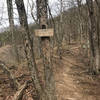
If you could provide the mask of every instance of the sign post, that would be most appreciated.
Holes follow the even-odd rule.
[[[47,8],[48,0],[37,0],[37,15],[40,27],[40,29],[35,30],[35,35],[41,38],[41,48],[43,57],[44,71],[45,87],[46,96],[45,94],[46,100],[56,100],[55,93],[55,85],[53,73],[53,69],[51,59],[51,50],[50,41],[50,37],[52,37],[54,33],[54,30],[52,29],[48,29],[48,22],[47,24],[48,16],[48,10]]]

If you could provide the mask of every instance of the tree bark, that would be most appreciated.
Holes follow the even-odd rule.
[[[16,2],[18,12],[19,16],[19,18],[22,30],[23,30],[23,41],[25,50],[26,56],[28,62],[28,66],[30,70],[31,75],[33,82],[35,88],[38,94],[37,94],[40,100],[43,100],[42,94],[44,93],[43,90],[42,86],[40,84],[40,80],[38,74],[38,69],[37,69],[35,60],[34,56],[33,43],[30,32],[29,31],[27,19],[27,17],[24,4],[23,0],[15,0]]]
[[[7,7],[9,20],[11,30],[13,30],[14,26],[14,22],[13,13],[13,9],[12,0],[7,0]]]
[[[50,38],[49,36],[47,37],[41,37],[41,45],[43,58],[44,70],[45,88],[44,86],[45,90],[45,100],[56,100],[55,93],[55,85],[53,73],[53,68],[51,58],[51,49],[50,42]],[[42,29],[47,29],[48,25],[47,21],[48,17],[48,11],[47,6],[48,4],[48,0],[37,0],[37,15],[41,30]],[[44,21],[41,20],[45,19],[44,20]]]
[[[18,63],[19,63],[19,57],[17,47],[15,43],[14,29],[14,22],[13,11],[13,7],[12,0],[5,0],[7,1],[7,5],[8,15],[10,27],[10,29],[12,37],[11,36],[12,41],[11,41],[13,45],[14,53],[15,51],[16,56],[15,56]]]
[[[90,66],[93,66],[93,70],[97,73],[99,73],[100,65],[99,66],[100,62],[100,55],[99,42],[98,37],[99,37],[97,32],[96,31],[96,21],[94,15],[93,1],[91,0],[86,0],[88,8],[90,21],[90,30],[89,34],[90,40],[90,45],[91,57],[91,61],[92,65]]]

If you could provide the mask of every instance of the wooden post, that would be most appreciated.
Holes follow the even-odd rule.
[[[46,33],[47,31],[47,35],[43,34],[45,35],[40,36],[41,40],[41,46],[43,58],[44,70],[45,87],[46,96],[45,94],[45,96],[46,100],[56,100],[55,93],[55,84],[54,80],[53,71],[51,60],[51,50],[50,41],[51,31],[48,31],[47,29]],[[40,29],[46,30],[48,26],[47,20],[48,18],[48,12],[47,8],[48,0],[37,0],[37,16],[39,20],[37,21],[39,21]],[[50,34],[48,33],[50,32]]]

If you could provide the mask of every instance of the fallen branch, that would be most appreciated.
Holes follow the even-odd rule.
[[[28,83],[30,83],[30,81],[28,81],[23,85],[21,86],[14,96],[13,100],[22,100],[23,96],[23,94],[25,90],[28,86]]]
[[[19,83],[14,76],[10,71],[7,66],[4,62],[0,61],[0,68],[2,68],[2,70],[3,70],[6,75],[7,73],[8,79],[9,77],[11,87],[17,90],[18,90],[18,89],[20,85]]]

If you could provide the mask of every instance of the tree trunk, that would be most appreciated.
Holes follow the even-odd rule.
[[[12,0],[7,0],[7,7],[9,20],[11,30],[15,29],[14,28],[14,22],[13,13],[13,9]]]
[[[93,1],[91,0],[86,0],[88,8],[90,21],[90,30],[89,35],[90,39],[90,43],[91,57],[91,61],[93,68],[93,70],[97,73],[99,73],[99,70],[100,66],[99,68],[100,60],[100,53],[99,44],[99,40],[98,39],[99,35],[96,31],[96,21],[94,15]]]
[[[97,50],[96,48],[97,52],[96,57],[97,57],[96,62],[97,66],[96,64],[97,68],[97,70],[98,68],[100,72],[100,1],[99,0],[95,0],[98,8],[97,11]]]
[[[12,39],[11,43],[12,42],[15,55],[15,57],[18,63],[19,63],[19,57],[17,47],[15,43],[14,29],[14,23],[13,10],[12,0],[7,0],[7,5],[8,15],[10,27],[10,30],[12,35],[11,39]]]
[[[35,87],[38,94],[37,94],[39,98],[39,100],[43,100],[42,94],[44,93],[43,90],[42,86],[40,84],[40,80],[38,75],[38,71],[35,60],[34,55],[33,46],[33,42],[29,31],[27,19],[25,8],[23,0],[14,0],[16,1],[17,9],[18,10],[20,23],[23,31],[23,40],[25,49],[26,57],[28,62],[28,66],[30,70],[31,76],[33,81],[34,87]]]
[[[55,93],[55,85],[53,73],[53,70],[51,58],[51,48],[50,44],[51,46],[50,41],[50,37],[41,37],[41,45],[43,58],[44,70],[45,87],[45,94],[46,92],[45,96],[45,100],[56,100]],[[48,17],[47,4],[48,6],[48,0],[37,0],[37,15],[41,30],[42,29],[47,29],[48,25],[47,21]],[[41,20],[45,19],[44,20],[44,21]]]

